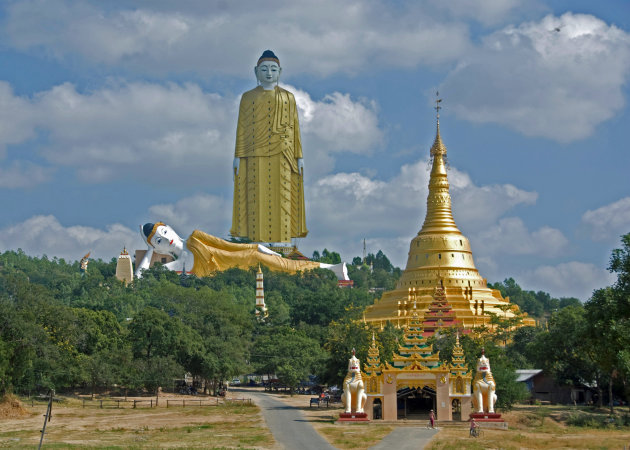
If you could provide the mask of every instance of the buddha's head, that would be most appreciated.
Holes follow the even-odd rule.
[[[142,235],[148,245],[152,246],[157,254],[164,254],[179,255],[183,249],[184,242],[180,236],[168,225],[161,222],[154,223],[146,223],[142,228]]]
[[[265,50],[259,59],[254,70],[257,79],[265,89],[271,89],[278,81],[282,70],[280,66],[279,60],[272,50]]]

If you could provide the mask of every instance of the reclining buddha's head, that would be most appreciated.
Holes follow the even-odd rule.
[[[154,248],[154,251],[159,254],[165,254],[178,255],[183,250],[184,242],[180,236],[168,225],[161,222],[154,223],[146,223],[142,228],[142,236],[147,244]]]

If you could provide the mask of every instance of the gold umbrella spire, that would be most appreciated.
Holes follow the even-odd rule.
[[[439,97],[439,92],[436,92],[436,117],[437,123],[436,136],[430,151],[432,159],[432,165],[429,183],[429,193],[427,199],[427,211],[424,223],[421,230],[418,234],[444,233],[461,234],[455,223],[452,215],[451,204],[445,159],[447,151],[446,147],[443,143],[440,135],[439,120],[439,112],[441,108],[440,104],[443,100]]]

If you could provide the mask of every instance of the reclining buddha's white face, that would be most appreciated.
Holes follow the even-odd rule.
[[[150,243],[154,248],[156,253],[163,254],[172,254],[179,255],[183,249],[184,242],[180,236],[168,225],[159,225],[151,238]]]

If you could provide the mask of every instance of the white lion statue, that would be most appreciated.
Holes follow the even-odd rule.
[[[345,407],[345,413],[349,413],[354,412],[359,413],[363,413],[367,397],[365,390],[360,368],[360,361],[355,355],[355,350],[353,349],[352,356],[349,360],[348,367],[348,372],[343,382],[343,390],[342,401]]]
[[[473,380],[473,404],[474,412],[479,413],[495,413],[494,408],[497,398],[495,391],[496,389],[496,385],[491,372],[489,360],[485,355],[485,350],[482,348],[482,356],[478,359],[476,374]]]

